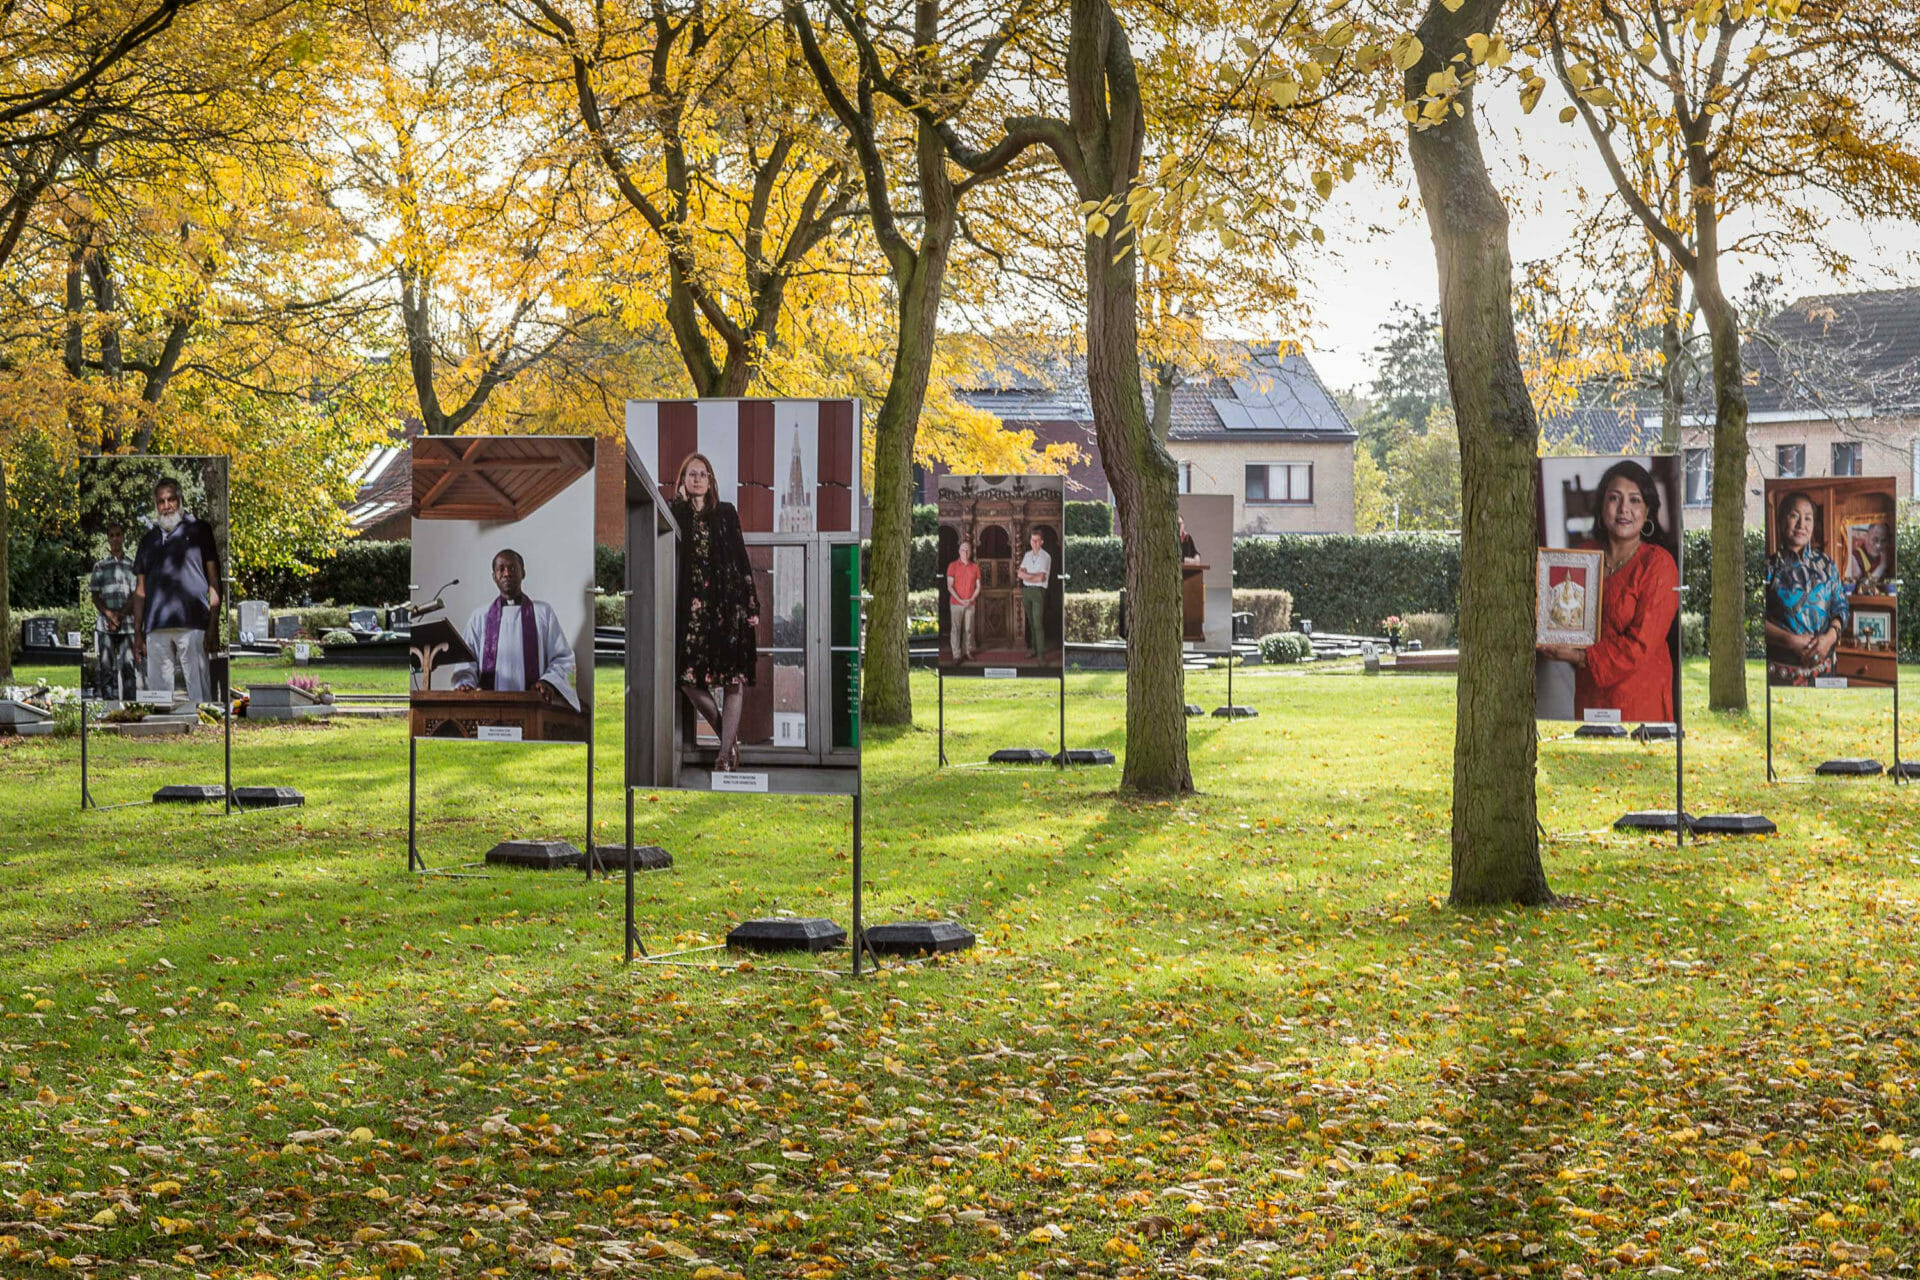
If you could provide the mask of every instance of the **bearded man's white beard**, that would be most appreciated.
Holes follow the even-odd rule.
[[[170,533],[178,527],[184,517],[182,512],[176,511],[169,514],[156,514],[156,520],[161,529],[165,532]]]

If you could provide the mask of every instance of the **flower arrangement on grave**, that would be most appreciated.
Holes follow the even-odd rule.
[[[1382,632],[1388,639],[1393,650],[1397,652],[1407,629],[1405,622],[1399,615],[1392,615],[1381,620],[1380,625]]]

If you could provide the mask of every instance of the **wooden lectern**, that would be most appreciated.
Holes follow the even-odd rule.
[[[1204,572],[1211,567],[1205,564],[1182,562],[1182,601],[1183,641],[1205,642],[1205,601]]]
[[[558,696],[549,704],[539,691],[415,690],[410,697],[411,734],[417,737],[476,739],[482,727],[519,728],[523,741],[584,742],[587,738],[587,719]]]

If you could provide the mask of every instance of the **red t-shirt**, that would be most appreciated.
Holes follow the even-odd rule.
[[[980,566],[975,562],[968,562],[955,559],[947,568],[950,596],[955,602],[964,603],[974,600],[978,593],[980,578]]]
[[[1586,650],[1586,666],[1576,669],[1575,709],[1582,713],[1589,708],[1616,708],[1625,722],[1673,722],[1672,664],[1668,643],[1669,631],[1678,610],[1679,571],[1673,557],[1660,546],[1644,543],[1627,565],[1605,576],[1599,641]]]

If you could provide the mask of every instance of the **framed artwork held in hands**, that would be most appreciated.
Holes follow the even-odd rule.
[[[1538,553],[1536,572],[1536,643],[1588,647],[1597,641],[1600,629],[1604,552],[1598,549],[1541,548]]]

